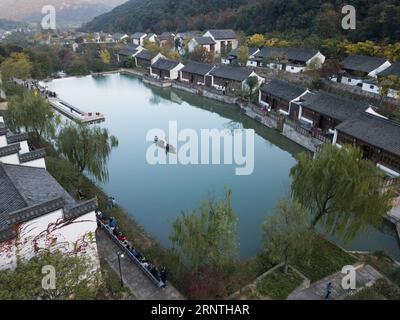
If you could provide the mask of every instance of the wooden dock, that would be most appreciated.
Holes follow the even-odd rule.
[[[97,122],[104,121],[105,119],[104,115],[99,112],[85,112],[77,108],[58,98],[48,98],[49,103],[57,110],[69,118],[80,122],[87,123]]]

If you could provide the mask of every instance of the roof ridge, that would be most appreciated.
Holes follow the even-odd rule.
[[[22,199],[27,207],[28,205],[28,203],[26,198],[21,193],[15,185],[13,181],[9,175],[7,171],[7,170],[4,169],[5,166],[17,166],[19,165],[11,164],[7,164],[0,161],[0,166],[4,173],[7,178],[16,192]]]
[[[372,118],[385,122],[390,123],[396,126],[400,127],[400,122],[397,121],[389,118],[385,118],[372,114],[368,112],[364,111],[361,115],[365,115]]]

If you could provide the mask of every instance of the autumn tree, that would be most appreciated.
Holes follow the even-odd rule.
[[[20,132],[22,129],[26,132],[32,132],[36,141],[40,142],[41,139],[45,137],[53,137],[55,133],[56,127],[59,122],[59,118],[54,113],[53,109],[45,99],[37,93],[29,92],[24,92],[23,96],[15,96],[11,97],[5,119],[8,127],[14,132]]]
[[[217,271],[223,271],[234,263],[237,257],[236,226],[236,217],[231,205],[231,198],[232,192],[226,189],[224,199],[218,202],[210,198],[208,201],[203,201],[198,209],[191,212],[185,211],[173,222],[170,238],[172,245],[172,250],[186,267],[194,272],[198,271],[201,267],[208,266]]]
[[[305,210],[309,210],[312,216],[311,228],[319,224],[324,227],[330,232],[345,239],[351,239],[363,228],[380,220],[382,216],[390,210],[392,196],[390,192],[382,192],[381,188],[382,174],[372,161],[364,159],[360,149],[350,146],[339,148],[334,145],[324,145],[321,151],[317,153],[314,159],[308,154],[304,153],[298,156],[298,163],[291,169],[292,185],[292,192],[295,200],[299,202]]]
[[[313,234],[309,227],[310,223],[310,217],[307,211],[302,209],[302,207],[296,202],[285,199],[280,201],[275,212],[262,226],[263,232],[263,239],[264,249],[270,259],[279,263],[284,262],[284,273],[288,273],[288,267],[293,258],[300,255],[304,257],[309,251],[308,249],[311,245]]]
[[[386,77],[380,77],[378,83],[379,89],[379,93],[381,97],[382,101],[385,97],[387,97],[390,92],[390,90],[394,90],[398,92],[399,94],[400,90],[400,77],[394,75],[390,75]]]
[[[81,124],[69,123],[60,130],[57,140],[57,145],[60,152],[63,155],[82,173],[86,170],[89,173],[95,177],[98,181],[102,182],[107,181],[109,176],[108,173],[107,163],[111,153],[112,149],[118,146],[118,141],[116,137],[109,134],[107,129],[96,126],[90,126],[86,124]]]
[[[332,76],[338,76],[342,68],[340,61],[336,59],[332,59],[325,61],[325,62],[322,66],[319,72],[320,77],[324,78],[328,78]]]
[[[106,49],[102,49],[104,50],[101,50],[100,54],[100,58],[103,64],[109,64],[111,60],[111,57],[109,51]]]
[[[249,51],[247,46],[244,45],[237,48],[237,56],[238,60],[241,64],[245,65],[249,57]]]
[[[3,79],[8,79],[14,77],[20,79],[26,79],[31,76],[32,68],[32,64],[28,56],[24,53],[19,53],[13,52],[15,53],[11,53],[10,57],[4,60],[1,65],[0,68],[2,75]]]
[[[225,190],[225,197],[220,201],[216,201],[212,198],[202,202],[199,209],[191,212],[185,211],[173,222],[170,236],[171,244],[171,254],[190,271],[190,276],[187,285],[191,296],[195,298],[216,298],[226,287],[229,278],[234,270],[238,255],[238,251],[236,235],[236,216],[231,206],[231,190]],[[213,279],[212,283],[208,279]]]
[[[21,261],[14,270],[4,270],[0,271],[0,300],[80,300],[95,299],[101,284],[101,279],[98,277],[97,272],[93,272],[95,267],[91,258],[80,256],[68,256],[58,251],[53,253],[42,253],[28,261]],[[46,266],[51,266],[55,268],[55,288],[45,289],[42,284],[45,274],[42,272]]]
[[[150,52],[150,53],[155,54],[159,53],[161,49],[160,48],[156,43],[151,42],[147,40],[145,40],[143,44],[143,47]]]
[[[247,42],[248,46],[250,47],[254,47],[259,48],[264,46],[266,41],[264,35],[260,34],[255,34],[251,36],[250,36]]]
[[[194,51],[190,53],[190,60],[191,60],[204,63],[212,63],[214,59],[214,57],[212,53],[202,46],[197,46],[194,50]]]

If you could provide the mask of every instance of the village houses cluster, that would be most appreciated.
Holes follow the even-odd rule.
[[[340,147],[347,143],[359,146],[365,158],[370,159],[391,178],[400,177],[400,124],[379,114],[368,103],[352,100],[323,91],[315,91],[278,79],[266,80],[259,73],[260,68],[281,70],[298,75],[307,70],[321,68],[326,58],[318,49],[264,47],[260,48],[249,48],[247,61],[243,66],[237,66],[239,41],[234,30],[208,30],[202,34],[165,32],[159,35],[153,33],[137,32],[131,35],[119,33],[112,34],[100,32],[91,34],[81,32],[44,39],[42,44],[50,44],[55,41],[61,44],[71,46],[74,50],[89,43],[106,44],[123,44],[116,57],[121,66],[128,59],[145,74],[143,80],[163,87],[172,86],[206,96],[217,95],[228,98],[246,92],[258,90],[258,101],[242,106],[246,113],[268,126],[276,128],[283,122],[282,134],[316,153],[322,143],[331,143]],[[90,239],[96,228],[97,199],[78,202],[62,188],[46,170],[44,150],[30,150],[27,133],[15,135],[9,132],[0,117],[0,269],[15,267],[18,254],[28,258],[42,248],[51,246],[68,252],[79,251],[90,255],[97,261],[96,245]],[[372,94],[379,94],[378,78],[393,75],[400,77],[400,62],[392,64],[386,59],[356,55],[350,55],[342,61],[342,71],[330,80],[350,86],[357,86]],[[145,48],[146,41],[164,47],[168,42],[182,56],[185,51],[192,52],[199,46],[220,59],[218,63],[207,64],[189,60],[185,62],[169,59],[161,53],[155,53]],[[398,93],[392,88],[388,93],[388,98],[396,98]]]

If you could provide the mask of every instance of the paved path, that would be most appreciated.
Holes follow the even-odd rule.
[[[182,295],[168,282],[166,288],[157,288],[137,266],[129,259],[121,259],[121,266],[124,283],[138,300],[177,300],[184,299]],[[98,230],[96,237],[99,255],[106,260],[114,271],[119,275],[119,270],[117,253],[119,249],[116,244],[112,241],[104,231]]]
[[[333,287],[332,292],[329,300],[343,300],[350,294],[355,291],[351,291],[343,289],[341,284],[344,275],[340,272],[334,274],[314,283],[308,288],[299,291],[297,290],[288,296],[288,300],[323,300],[325,299],[327,284],[332,281]],[[356,278],[357,288],[360,289],[367,286],[370,286],[374,283],[379,279],[383,277],[379,272],[369,265],[365,265],[358,268],[356,272]]]

